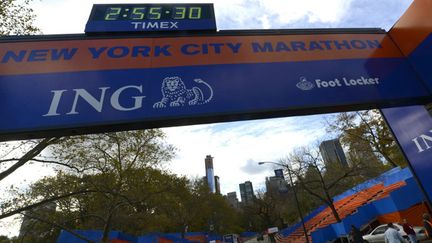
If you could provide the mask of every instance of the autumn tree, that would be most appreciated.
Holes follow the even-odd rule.
[[[81,229],[85,230],[90,229],[109,230],[118,230],[127,233],[137,235],[153,231],[158,231],[167,225],[156,216],[161,198],[172,192],[176,191],[179,182],[185,179],[154,168],[142,168],[129,171],[124,174],[123,190],[118,191],[112,190],[116,183],[115,176],[109,173],[105,174],[100,173],[81,176],[59,172],[56,176],[43,179],[33,185],[27,197],[31,198],[44,197],[52,197],[57,194],[64,194],[68,191],[88,190],[88,193],[76,194],[56,201],[56,211],[49,216],[43,215],[35,215],[42,219],[48,220],[53,224],[61,226],[56,228],[72,230]],[[45,227],[41,233],[52,231],[52,227]],[[58,236],[59,230],[55,228],[56,236]]]
[[[336,221],[340,222],[341,218],[335,207],[333,197],[361,182],[362,182],[367,178],[372,178],[378,175],[382,171],[380,167],[372,167],[370,164],[363,161],[353,161],[349,166],[343,165],[340,163],[324,163],[317,147],[316,148],[306,147],[302,147],[295,150],[286,158],[281,160],[281,164],[284,164],[285,170],[289,170],[295,176],[297,184],[307,193],[320,201],[329,207]]]
[[[34,21],[36,17],[32,8],[28,7],[33,0],[25,0],[21,1],[17,0],[2,0],[0,3],[0,36],[5,35],[25,35],[37,33],[40,30],[34,25]]]
[[[348,147],[351,160],[358,160],[360,159],[367,160],[371,163],[380,163],[384,162],[391,167],[406,166],[406,162],[390,131],[378,110],[369,110],[367,111],[361,111],[344,113],[340,113],[334,117],[334,119],[327,121],[327,130],[341,137],[342,143]]]
[[[59,141],[60,138],[47,138],[43,139],[15,142],[0,142],[0,181],[2,181],[23,166],[31,162],[40,162],[37,157],[49,146]],[[20,1],[16,0],[2,0],[0,3],[0,36],[9,35],[26,35],[38,33],[40,30],[33,24],[36,17],[33,10],[29,5],[33,1],[29,0]],[[10,199],[3,196],[0,202],[0,219],[2,219],[26,210],[25,208],[21,211],[15,208],[15,213],[10,214],[11,212],[7,206],[10,200],[19,200],[19,198]]]
[[[133,207],[141,203],[145,205],[145,201],[151,194],[160,193],[170,189],[169,184],[165,188],[162,186],[153,190],[153,188],[146,188],[147,185],[154,185],[154,183],[146,184],[147,180],[153,180],[157,177],[147,176],[144,174],[152,171],[147,168],[157,167],[170,160],[174,155],[174,148],[164,142],[164,133],[158,129],[145,130],[77,136],[64,141],[55,146],[51,151],[54,159],[67,163],[70,167],[81,175],[91,175],[88,179],[88,183],[92,185],[98,192],[103,199],[103,204],[98,206],[100,208],[99,213],[95,214],[103,224],[103,235],[102,242],[107,242],[109,233],[113,227],[114,217],[124,210],[124,207]],[[133,196],[141,195],[144,197],[137,199],[132,199],[127,193],[132,193]],[[159,185],[164,185],[164,181],[158,181]],[[133,192],[130,187],[135,187],[137,191]]]
[[[60,172],[54,177],[45,178],[32,186],[31,197],[52,197],[54,193],[64,194],[70,191],[89,190],[89,193],[74,195],[57,201],[57,209],[49,220],[67,229],[105,229],[109,219],[110,228],[135,235],[140,235],[152,232],[183,232],[183,236],[186,231],[209,231],[211,223],[213,227],[213,232],[222,234],[243,231],[239,226],[237,211],[229,206],[226,200],[220,195],[211,193],[207,185],[201,180],[190,180],[172,174],[166,171],[150,167],[132,169],[123,173],[124,182],[121,190],[115,190],[115,186],[118,182],[115,175],[110,173],[93,173],[82,176],[75,174],[67,174]],[[117,201],[113,202],[113,196],[117,196]],[[112,205],[116,206],[114,211]]]

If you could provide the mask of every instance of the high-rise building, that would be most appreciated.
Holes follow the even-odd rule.
[[[215,188],[215,193],[217,194],[221,194],[220,185],[220,180],[219,176],[214,176]]]
[[[210,156],[212,155],[207,155],[205,159],[205,166],[207,183],[211,192],[215,193],[215,182],[213,166],[213,157]]]
[[[228,202],[230,206],[234,208],[238,208],[239,207],[239,203],[236,192],[229,192],[226,197]]]
[[[275,176],[267,177],[266,178],[266,189],[268,193],[274,193],[279,194],[288,192],[288,185],[284,178],[283,169],[276,169],[278,170],[274,170]]]
[[[266,189],[268,193],[274,193],[279,194],[288,192],[288,185],[286,181],[282,178],[278,176],[273,176],[271,177],[266,177]]]
[[[343,150],[341,145],[339,141],[339,139],[334,139],[330,140],[327,140],[322,142],[319,147],[321,154],[325,164],[328,165],[334,163],[338,163],[343,166],[348,166],[348,164]]]
[[[251,202],[252,202],[255,197],[253,189],[252,182],[248,181],[245,182],[240,184],[239,185],[241,197],[241,200],[243,204],[247,204]]]
[[[278,169],[274,170],[274,172],[276,177],[280,177],[280,178],[284,179],[284,176],[283,169]]]

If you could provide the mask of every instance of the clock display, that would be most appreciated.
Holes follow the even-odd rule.
[[[213,4],[94,4],[89,20],[86,26],[86,33],[91,32],[120,32],[153,31],[197,30],[216,30]]]
[[[104,13],[103,20],[109,21],[124,20],[143,20],[147,19],[152,20],[181,20],[188,19],[192,20],[197,19],[208,19],[209,15],[208,11],[200,6],[193,7],[189,6],[165,7],[158,7],[108,7]]]

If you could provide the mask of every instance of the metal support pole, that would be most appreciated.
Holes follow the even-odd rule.
[[[279,166],[284,167],[288,170],[288,174],[290,181],[291,186],[293,190],[296,204],[297,210],[299,214],[301,221],[305,237],[306,237],[306,242],[309,243],[308,232],[305,225],[303,215],[301,211],[300,206],[297,195],[297,192],[294,185],[291,173],[291,169],[290,169],[289,165],[283,164],[280,163],[267,161],[268,162],[258,162],[259,165],[265,164],[266,163],[275,164]]]
[[[301,219],[302,226],[304,231],[304,234],[306,238],[306,242],[309,243],[309,240],[306,227],[304,221],[303,215],[301,211],[298,199],[297,194],[292,178],[291,171],[289,167],[290,166],[286,166],[288,171],[288,175],[290,180],[290,183],[293,190],[295,199],[298,212]]]

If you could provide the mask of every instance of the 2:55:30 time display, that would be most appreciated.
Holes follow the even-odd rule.
[[[202,8],[200,7],[178,7],[167,8],[165,9],[161,7],[134,7],[130,8],[114,7],[108,7],[105,13],[104,20],[108,21],[123,20],[139,20],[150,19],[154,20],[165,19],[175,19],[179,20],[186,19],[203,19]]]

